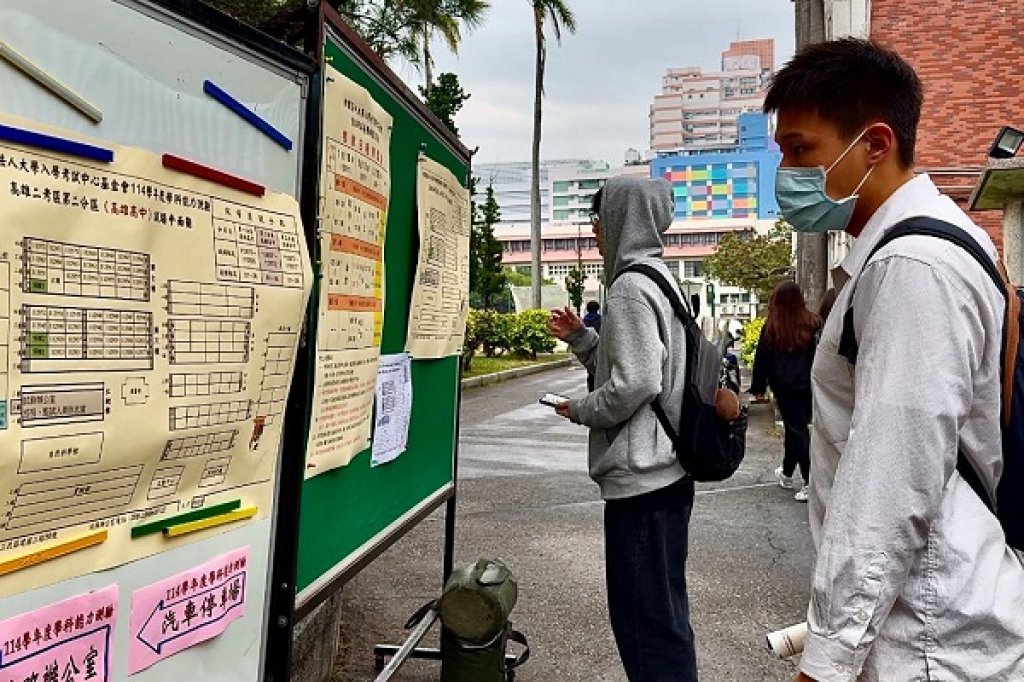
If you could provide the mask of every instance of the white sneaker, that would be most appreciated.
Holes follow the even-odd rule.
[[[790,490],[794,488],[794,476],[784,476],[783,469],[781,466],[775,469],[774,473],[778,481],[779,486],[785,489]]]
[[[805,503],[808,501],[809,493],[808,486],[804,485],[799,491],[795,493],[794,497],[795,501]]]

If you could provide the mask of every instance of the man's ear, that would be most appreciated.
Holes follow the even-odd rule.
[[[868,143],[868,160],[871,165],[881,164],[888,156],[897,154],[897,143],[895,133],[887,123],[877,122],[867,129],[864,136]]]

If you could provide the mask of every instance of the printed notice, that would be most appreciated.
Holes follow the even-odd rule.
[[[65,680],[107,682],[113,679],[111,668],[113,638],[117,617],[118,587],[113,585],[104,589],[77,596],[0,622],[0,639],[2,646],[0,653],[0,681],[52,681],[60,682]]]
[[[371,461],[371,466],[376,466],[393,461],[406,450],[412,407],[411,357],[407,354],[381,356],[378,370],[376,392],[376,413]]]
[[[245,547],[220,556],[192,569],[173,576],[133,592],[129,644],[129,674],[134,674],[185,649],[224,633],[231,623],[245,615],[248,588],[249,548]]]
[[[362,88],[328,65],[325,83],[323,158],[321,197],[321,235],[322,275],[318,317],[317,354],[313,415],[308,446],[306,476],[311,477],[344,465],[369,446],[375,378],[384,314],[384,246],[390,190],[390,141],[392,117]]]
[[[415,358],[438,358],[457,354],[462,347],[469,304],[469,274],[470,200],[468,191],[446,167],[423,157],[419,163],[417,190],[420,249],[412,299],[406,350]]]
[[[169,541],[156,534],[132,540],[129,532],[134,525],[238,499],[264,516],[271,512],[283,416],[312,275],[296,200],[274,192],[259,198],[164,168],[157,154],[98,142],[114,151],[114,163],[103,164],[0,141],[0,453],[0,562],[98,529],[109,532],[103,544],[0,577],[0,597],[135,560],[224,530],[208,530]],[[80,135],[2,116],[0,123],[69,139]]]

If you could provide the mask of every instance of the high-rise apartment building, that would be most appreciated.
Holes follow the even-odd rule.
[[[699,67],[670,68],[663,78],[662,93],[655,96],[650,109],[650,147],[654,152],[691,151],[712,151],[735,147],[738,137],[737,118],[743,112],[760,111],[769,78],[774,68],[774,39],[735,41],[721,54],[721,71],[704,74]]]

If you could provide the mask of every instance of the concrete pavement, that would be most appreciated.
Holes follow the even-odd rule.
[[[559,418],[536,400],[547,391],[579,396],[585,389],[585,375],[581,370],[559,369],[463,393],[456,562],[466,563],[487,555],[505,559],[519,577],[520,598],[512,622],[528,636],[534,653],[516,677],[520,681],[624,680],[607,619],[604,594],[602,510],[597,488],[586,475],[586,430]],[[796,669],[791,663],[774,660],[763,644],[766,631],[804,620],[811,563],[806,506],[793,501],[791,492],[777,488],[772,472],[781,459],[781,441],[774,433],[769,406],[754,405],[746,458],[740,471],[727,482],[700,486],[692,520],[688,581],[702,680],[790,680]],[[416,608],[439,594],[444,514],[438,511],[350,582],[343,595],[342,646],[336,668],[336,680],[369,680],[374,677],[372,647],[377,643],[401,643],[405,634],[401,626]],[[410,661],[394,679],[412,681],[437,680],[439,663]]]

